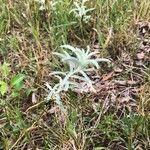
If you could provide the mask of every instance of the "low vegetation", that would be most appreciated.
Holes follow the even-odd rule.
[[[5,150],[109,150],[146,150],[150,149],[150,0],[26,0],[22,1],[16,0],[0,0],[0,104],[0,149]]]

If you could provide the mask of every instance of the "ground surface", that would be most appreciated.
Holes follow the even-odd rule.
[[[0,0],[0,149],[11,150],[127,150],[146,150],[150,149],[150,0],[89,0],[82,6],[81,1],[69,0],[51,0],[41,1],[27,0],[23,1],[15,0]],[[65,114],[58,106],[53,99],[48,102],[45,102],[48,92],[45,82],[54,85],[56,81],[49,74],[55,70],[63,70],[67,67],[58,60],[52,53],[63,51],[59,46],[66,44],[73,46],[86,49],[88,44],[92,51],[99,51],[98,57],[103,57],[111,60],[111,65],[102,64],[99,70],[95,69],[88,74],[93,83],[96,93],[91,92],[88,88],[84,91],[77,90],[73,91],[63,92],[61,99],[66,110]],[[83,15],[79,16],[79,12],[84,11],[93,8]],[[75,3],[79,4],[80,8]]]

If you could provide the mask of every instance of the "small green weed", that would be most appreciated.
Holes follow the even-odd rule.
[[[13,76],[10,80],[10,82],[8,77],[9,75],[9,64],[8,64],[4,62],[2,66],[1,65],[0,70],[3,75],[1,80],[0,81],[0,92],[3,97],[8,91],[10,95],[14,97],[18,96],[20,93],[20,91],[23,86],[23,81],[25,77],[25,75],[21,74],[17,74]]]

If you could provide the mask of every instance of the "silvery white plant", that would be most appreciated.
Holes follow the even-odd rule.
[[[64,2],[61,0],[52,0],[51,2],[50,0],[51,9],[54,11],[56,11],[56,8],[58,4]]]
[[[45,4],[45,0],[34,0],[39,3],[40,7],[39,6],[39,10],[45,10],[46,9]]]
[[[46,0],[35,0],[38,4],[39,2],[40,8],[39,6],[39,10],[45,10],[46,8]],[[56,5],[61,2],[64,2],[61,0],[51,0],[50,3],[51,8],[54,12],[56,9]]]
[[[89,0],[82,0],[80,1],[81,0],[74,2],[75,8],[70,11],[71,14],[73,12],[74,13],[76,18],[80,18],[79,19],[84,21],[86,23],[91,19],[91,15],[86,14],[88,13],[95,9],[96,8],[90,8],[88,9],[85,5],[85,3]]]
[[[68,71],[64,72],[60,71],[55,71],[49,75],[53,75],[60,80],[59,81],[59,82],[52,87],[50,84],[46,83],[47,88],[49,89],[49,93],[47,97],[47,100],[55,99],[56,103],[64,110],[61,100],[61,93],[64,91],[68,91],[69,89],[73,90],[75,89],[79,89],[79,90],[83,88],[77,81],[83,81],[90,87],[91,91],[95,92],[95,90],[90,79],[87,74],[87,70],[91,69],[89,68],[93,66],[95,66],[98,70],[99,68],[99,62],[110,62],[109,60],[104,58],[100,58],[92,59],[92,56],[94,56],[99,52],[90,52],[90,50],[89,46],[87,46],[87,50],[76,48],[72,47],[74,46],[66,45],[61,46],[61,48],[64,48],[69,50],[75,55],[71,55],[69,52],[65,51],[62,53],[54,52],[54,54],[61,58],[61,61],[67,64],[68,64],[69,68]]]

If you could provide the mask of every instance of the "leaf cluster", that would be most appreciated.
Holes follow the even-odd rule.
[[[98,58],[94,59],[91,57],[93,57],[99,52],[91,52],[89,47],[87,45],[87,50],[76,48],[70,45],[62,45],[61,48],[66,49],[67,49],[72,53],[65,51],[62,53],[54,52],[54,55],[58,56],[61,60],[62,62],[67,64],[69,66],[69,70],[65,72],[61,71],[55,71],[50,74],[50,75],[54,75],[55,77],[59,79],[59,82],[52,87],[52,86],[47,83],[46,84],[49,90],[49,94],[48,95],[47,100],[54,98],[58,104],[62,106],[61,100],[61,96],[60,95],[62,91],[67,91],[70,89],[72,90],[77,89],[82,90],[80,89],[84,88],[80,83],[80,82],[84,82],[89,87],[91,91],[95,92],[95,90],[92,84],[92,82],[90,78],[88,77],[87,72],[91,67],[96,67],[96,69],[99,69],[100,67],[99,62],[105,62],[109,63],[110,61],[110,60],[103,58]]]

